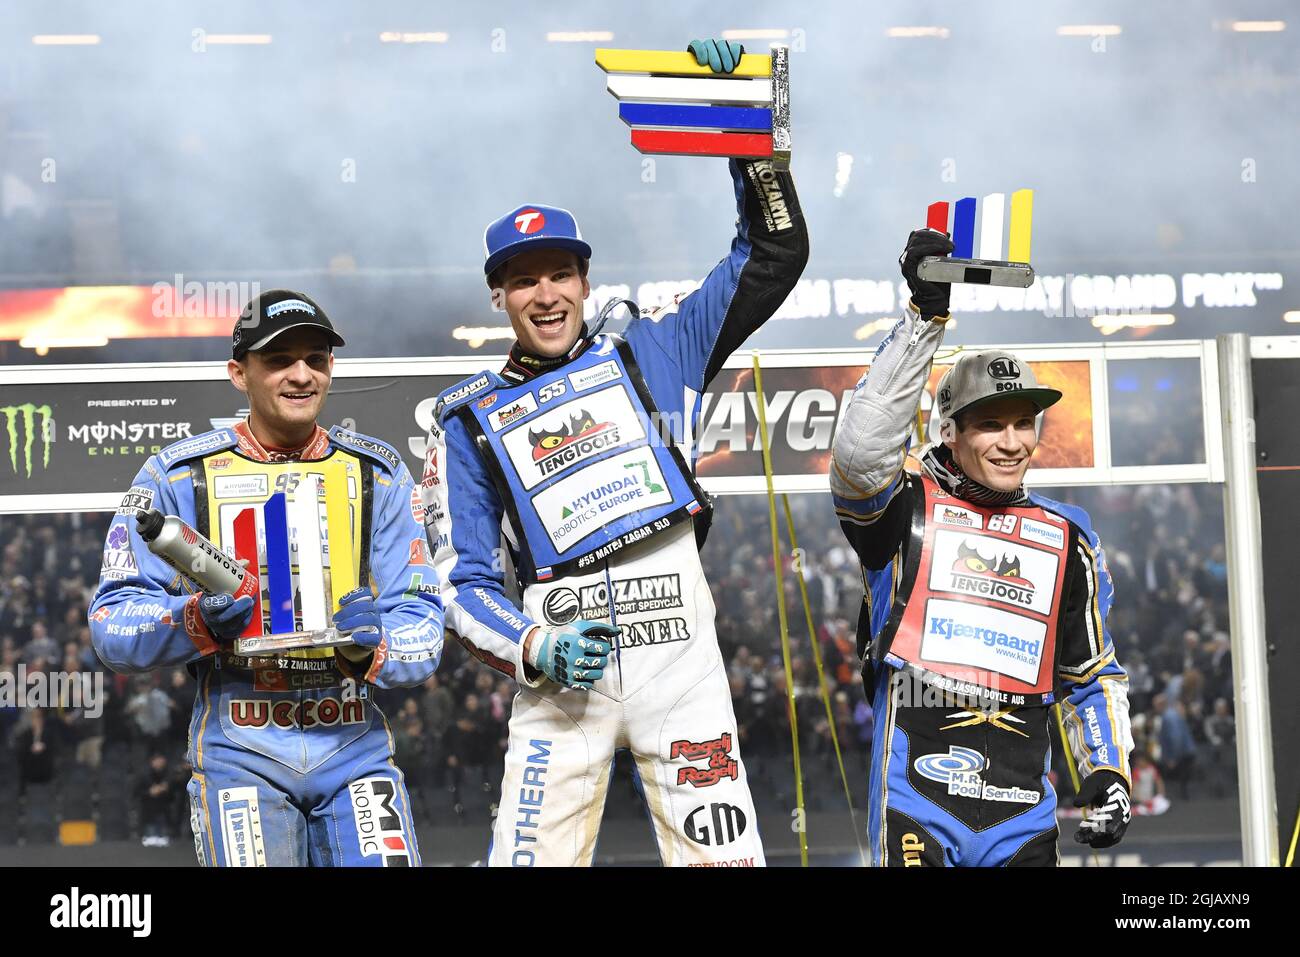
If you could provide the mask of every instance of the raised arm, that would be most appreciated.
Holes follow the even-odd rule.
[[[641,338],[653,344],[679,369],[683,381],[691,389],[701,393],[729,355],[778,310],[800,278],[809,255],[808,233],[790,172],[776,172],[768,160],[729,160],[737,206],[737,232],[728,255],[715,266],[697,289],[646,318],[630,324],[626,337],[636,346]]]
[[[903,486],[903,468],[919,402],[947,322],[949,284],[924,282],[915,273],[923,256],[947,254],[953,246],[944,235],[928,229],[914,231],[899,262],[913,293],[903,316],[878,347],[870,367],[858,383],[835,433],[829,478],[835,507],[845,532],[869,568],[878,568],[897,547],[895,522],[889,522],[888,541],[879,541],[884,530],[874,530]]]

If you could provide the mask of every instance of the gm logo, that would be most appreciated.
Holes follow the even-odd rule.
[[[987,368],[988,373],[992,378],[1006,380],[1020,378],[1021,372],[1017,362],[1009,357],[1001,357],[990,362]]]
[[[715,803],[698,807],[687,816],[685,823],[685,835],[695,843],[705,846],[719,846],[734,842],[744,833],[747,823],[745,813],[738,807],[723,803]]]

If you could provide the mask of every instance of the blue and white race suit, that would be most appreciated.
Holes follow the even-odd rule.
[[[419,857],[410,804],[386,719],[370,696],[370,687],[416,686],[434,672],[441,656],[443,608],[420,522],[412,478],[397,453],[380,441],[337,428],[317,431],[307,447],[289,457],[266,452],[244,422],[172,445],[147,459],[109,527],[100,582],[88,613],[93,643],[101,660],[118,673],[136,673],[185,664],[198,682],[189,738],[191,820],[200,863],[216,866],[358,865],[418,867]],[[196,587],[149,550],[136,531],[135,511],[151,508],[180,518],[229,551],[230,507],[260,504],[273,491],[295,485],[316,461],[344,463],[355,540],[356,581],[376,592],[384,636],[373,656],[354,664],[334,649],[290,651],[277,658],[245,658],[215,639],[198,613]],[[259,542],[260,575],[265,586],[265,547]]]
[[[586,865],[592,861],[615,749],[632,751],[664,865],[753,866],[765,863],[739,744],[728,682],[714,627],[715,609],[698,554],[709,504],[691,475],[701,394],[729,354],[778,309],[794,287],[808,258],[807,234],[791,177],[764,161],[730,162],[740,220],[730,252],[693,292],[653,315],[633,320],[621,336],[584,337],[567,356],[549,362],[515,352],[500,376],[489,372],[447,393],[430,437],[422,486],[434,560],[445,583],[449,629],[483,662],[520,682],[513,709],[504,783],[489,859],[491,865]],[[563,625],[578,619],[611,622],[611,584],[614,619],[623,634],[602,679],[591,693],[563,688],[525,666],[520,642],[535,625]],[[507,596],[501,542],[503,534],[523,594],[519,606]],[[649,441],[655,431],[671,434],[670,445]]]

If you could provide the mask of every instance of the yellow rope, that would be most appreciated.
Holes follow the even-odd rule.
[[[825,707],[836,757],[862,865],[867,867],[867,860],[860,833],[857,827],[855,810],[844,764],[828,688],[805,580],[796,564],[796,576],[802,600],[810,643],[818,677],[821,696]],[[791,551],[794,555],[799,556],[799,548],[787,494],[781,494]]]
[[[1285,864],[1286,867],[1291,867],[1293,862],[1297,844],[1297,839],[1300,838],[1300,811],[1298,811],[1294,830],[1287,856]]]
[[[761,446],[766,480],[780,632],[792,742],[799,827],[798,831],[802,866],[808,868],[808,854],[806,830],[806,813],[804,804],[793,677],[791,664],[788,626],[784,595],[779,536],[776,513],[773,475],[770,450],[768,446],[765,409],[766,405],[758,355],[756,351],[753,355],[753,369],[759,424],[757,439]]]

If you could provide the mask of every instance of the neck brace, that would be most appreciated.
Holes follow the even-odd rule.
[[[547,357],[537,356],[524,350],[518,340],[512,345],[506,364],[501,373],[502,377],[511,383],[521,383],[530,379],[547,370],[568,362],[581,352],[589,342],[588,326],[584,321],[579,335],[573,346],[562,355],[555,357]]]
[[[1013,491],[996,491],[966,476],[954,460],[950,449],[941,443],[926,447],[920,458],[922,464],[933,479],[952,495],[975,504],[993,506],[1026,505],[1029,501],[1023,486]]]

